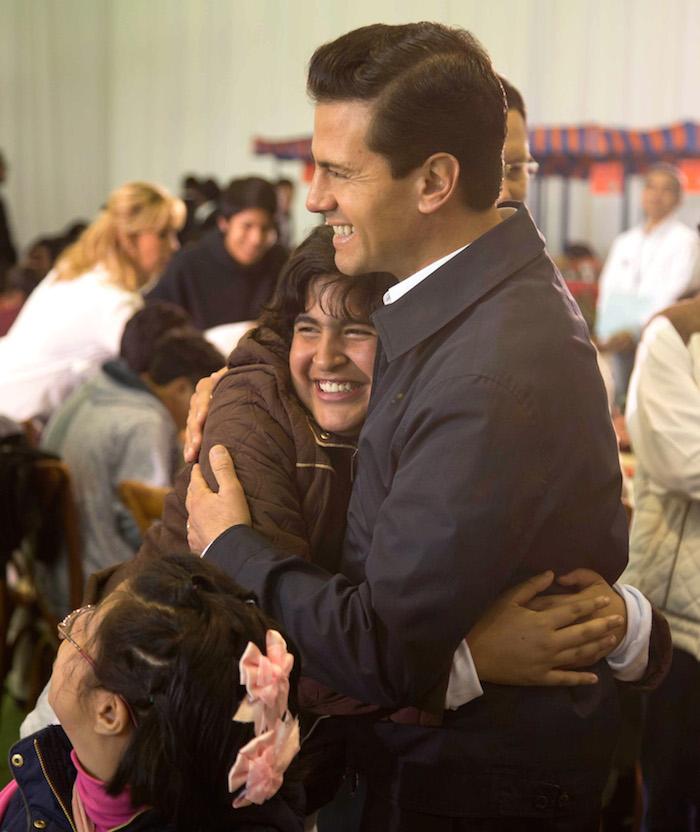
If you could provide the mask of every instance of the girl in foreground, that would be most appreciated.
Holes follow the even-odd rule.
[[[146,565],[98,606],[78,609],[58,625],[62,641],[54,667],[49,698],[62,726],[51,726],[17,743],[9,756],[15,780],[0,794],[0,820],[3,830],[24,830],[31,827],[94,832],[116,828],[130,832],[141,830],[301,830],[303,803],[301,785],[282,784],[282,773],[298,748],[298,727],[286,710],[292,659],[280,634],[273,630],[248,593],[212,565],[185,555],[170,555]],[[261,694],[257,670],[267,670],[267,689]]]

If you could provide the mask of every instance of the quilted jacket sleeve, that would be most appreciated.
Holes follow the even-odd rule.
[[[216,444],[225,444],[234,459],[237,473],[248,499],[254,528],[276,545],[304,559],[309,559],[306,525],[302,516],[296,476],[296,452],[288,414],[280,399],[274,374],[263,369],[240,368],[229,372],[215,388],[204,432],[200,461],[203,474],[212,489],[218,489],[208,461],[209,450]],[[185,501],[192,466],[188,466],[177,476],[173,491],[166,497],[162,523],[146,534],[140,556],[152,557],[171,552],[188,552],[186,529],[187,515]]]

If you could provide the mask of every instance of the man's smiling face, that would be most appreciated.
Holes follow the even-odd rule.
[[[410,172],[405,178],[393,179],[388,161],[367,147],[366,138],[372,115],[372,104],[356,101],[317,104],[315,114],[314,137],[312,147],[315,160],[314,178],[307,198],[307,210],[324,214],[327,224],[334,227],[335,264],[344,274],[357,275],[373,271],[388,271],[401,280],[415,272],[420,267],[418,253],[420,242],[418,200],[421,184],[420,168]]]

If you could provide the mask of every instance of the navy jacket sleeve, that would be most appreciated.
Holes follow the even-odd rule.
[[[425,391],[391,450],[398,457],[390,491],[380,507],[367,552],[354,551],[354,560],[364,560],[364,578],[355,583],[342,575],[332,575],[286,554],[243,526],[230,529],[212,544],[207,555],[240,583],[256,591],[266,612],[279,620],[302,652],[305,673],[347,694],[384,706],[416,704],[449,668],[455,648],[491,600],[509,583],[545,520],[551,501],[536,423],[512,394],[489,379],[469,377],[450,380]],[[354,545],[350,529],[345,549]],[[354,495],[349,519],[358,505]]]

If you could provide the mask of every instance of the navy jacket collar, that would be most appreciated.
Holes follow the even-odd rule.
[[[465,249],[395,302],[376,311],[372,317],[389,363],[437,332],[506,278],[542,253],[545,243],[524,204],[505,202],[498,207],[516,207],[515,213],[474,241]]]

